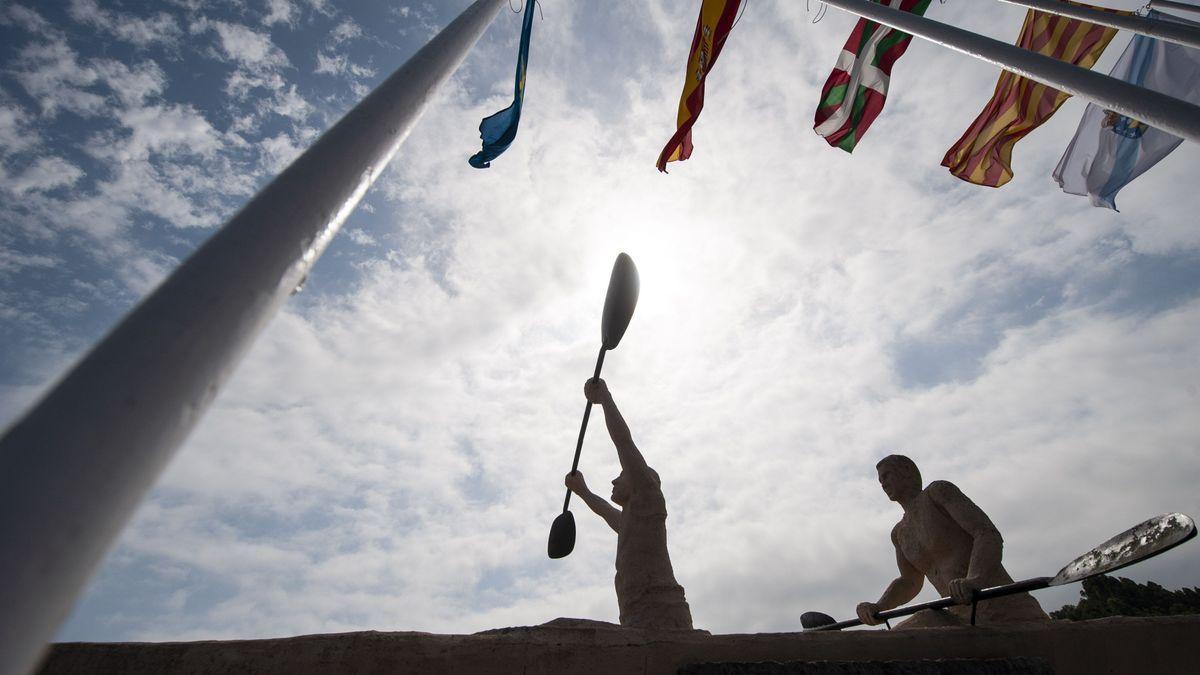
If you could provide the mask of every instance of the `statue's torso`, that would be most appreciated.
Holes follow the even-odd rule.
[[[967,576],[973,542],[972,538],[932,500],[927,489],[917,497],[896,528],[896,542],[903,556],[926,577],[943,596],[948,595],[950,580]]]
[[[930,494],[927,487],[909,507],[895,530],[896,544],[901,554],[918,570],[923,574],[943,597],[950,596],[950,581],[968,576],[974,540]],[[981,625],[1025,621],[1045,621],[1047,617],[1035,599],[1027,593],[1021,593],[979,603],[977,620]],[[1003,585],[1014,581],[1002,564],[996,564],[989,574],[985,575],[983,581],[985,587]],[[947,613],[956,616],[962,623],[970,619],[970,606],[956,606],[948,609]],[[953,493],[960,499],[970,500],[955,489]],[[971,504],[980,518],[986,517]],[[910,625],[919,626],[919,621]]]
[[[647,486],[636,492],[622,511],[620,531],[618,535],[615,583],[622,625],[652,628],[692,629],[691,616],[682,587],[676,582],[667,549],[665,520],[666,516],[665,500],[660,489]]]

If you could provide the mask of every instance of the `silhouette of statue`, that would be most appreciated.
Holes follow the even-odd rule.
[[[872,614],[908,603],[919,593],[926,577],[943,597],[950,596],[961,605],[945,610],[923,610],[899,625],[906,628],[969,624],[971,595],[979,589],[1010,583],[1014,581],[1001,563],[1003,540],[997,529],[985,513],[953,484],[946,481],[934,481],[923,489],[920,471],[912,460],[902,455],[889,455],[876,464],[880,484],[888,498],[900,504],[905,513],[891,534],[900,576],[891,582],[878,601],[860,603],[857,607],[858,618],[868,625],[878,625]],[[1028,592],[979,602],[976,623],[982,625],[1002,623],[1049,620],[1047,615]]]
[[[612,481],[612,499],[621,509],[613,507],[608,501],[589,490],[580,471],[565,477],[565,485],[579,497],[617,533],[616,572],[614,580],[622,626],[655,629],[692,630],[692,619],[684,591],[675,579],[667,548],[665,524],[667,513],[659,476],[646,462],[638,448],[603,379],[592,378],[585,383],[584,392],[587,400],[602,407],[610,436],[615,446],[621,467],[621,474]]]

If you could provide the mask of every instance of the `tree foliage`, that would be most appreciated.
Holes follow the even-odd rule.
[[[1066,605],[1049,615],[1055,619],[1083,620],[1111,616],[1160,616],[1186,614],[1200,614],[1200,587],[1184,588],[1175,591],[1169,590],[1154,582],[1138,583],[1126,578],[1116,578],[1102,575],[1083,580],[1080,595],[1080,602],[1076,605]]]

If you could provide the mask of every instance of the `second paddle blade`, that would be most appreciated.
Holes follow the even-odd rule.
[[[806,630],[818,628],[836,623],[835,618],[820,612],[810,611],[802,614],[801,619],[801,627]]]
[[[549,534],[547,551],[549,558],[554,559],[562,558],[568,555],[573,551],[576,535],[576,528],[573,516],[570,511],[565,511],[554,520]]]
[[[1147,520],[1101,544],[1061,569],[1048,585],[1055,586],[1080,581],[1089,577],[1114,571],[1166,551],[1196,536],[1196,523],[1188,516],[1181,513],[1170,513]]]

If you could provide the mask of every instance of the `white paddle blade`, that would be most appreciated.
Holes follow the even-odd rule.
[[[1152,518],[1106,541],[1062,568],[1048,585],[1053,586],[1076,582],[1094,576],[1114,571],[1161,553],[1195,536],[1196,528],[1194,521],[1187,515],[1180,513],[1172,513]]]

